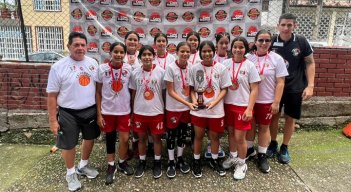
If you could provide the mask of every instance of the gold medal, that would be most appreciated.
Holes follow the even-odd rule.
[[[205,89],[204,96],[207,98],[212,98],[215,94],[214,90],[212,88],[208,87]]]
[[[149,90],[146,90],[144,93],[144,98],[147,100],[152,100],[154,96],[154,95],[153,91]]]
[[[229,88],[234,91],[235,89],[236,91],[239,87],[239,85],[238,81],[232,81],[232,84]]]
[[[113,91],[118,92],[122,90],[123,88],[123,84],[120,80],[118,81],[112,81],[111,87]]]

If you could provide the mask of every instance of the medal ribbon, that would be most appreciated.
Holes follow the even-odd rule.
[[[209,86],[211,89],[212,85],[212,79],[213,67],[216,63],[216,61],[213,61],[213,64],[211,66],[211,70],[210,77],[207,76],[206,69],[204,65],[202,63],[204,71],[205,72],[206,80],[208,84],[208,88]]]
[[[198,52],[198,50],[194,55],[192,62],[192,66],[194,63],[195,59]]]
[[[236,74],[234,74],[235,72],[235,62],[233,58],[232,62],[233,60],[233,68],[232,72],[233,76],[232,77],[232,81],[237,81],[238,77],[238,74],[241,68],[243,63],[246,59],[245,57],[241,62],[237,71],[236,70]]]
[[[143,81],[145,85],[145,90],[148,91],[149,90],[149,86],[148,85],[150,82],[151,77],[153,69],[152,68],[149,74],[149,78],[147,80],[145,77],[145,73],[144,68],[142,71]]]
[[[115,82],[116,81],[114,75],[111,60],[109,63],[111,74],[112,82]],[[117,82],[121,80],[121,76],[122,72],[123,62],[121,68],[120,66],[120,71],[118,77]]]
[[[262,68],[261,67],[259,57],[256,52],[258,66],[259,70],[259,74],[262,75],[263,75],[263,74],[265,67],[265,63],[267,58],[269,54],[269,52],[267,52],[267,55],[266,53]]]
[[[179,67],[181,75],[182,82],[182,86],[184,90],[186,88],[186,84],[182,69],[179,65],[178,61],[176,61],[176,65]],[[185,70],[186,68],[185,76],[187,76],[188,70],[187,66],[184,67],[186,67]]]
[[[166,63],[167,59],[166,59],[168,55],[168,53],[167,51],[164,57],[165,60],[164,61],[163,67],[165,70],[166,66]],[[160,62],[159,58],[163,58],[158,56],[157,55],[157,60],[159,64],[160,66],[161,64],[161,60]]]

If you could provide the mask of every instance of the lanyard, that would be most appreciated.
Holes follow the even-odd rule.
[[[168,52],[166,52],[164,59],[165,59],[164,62],[163,66],[164,70],[166,67],[166,63],[167,59],[166,59],[168,55]],[[157,60],[159,64],[160,65],[161,65],[161,61],[158,59],[162,57],[157,56]]]
[[[115,80],[116,82],[114,75],[112,65],[110,60],[109,64],[112,78],[113,83]],[[119,75],[118,76],[118,80],[116,81],[120,81],[121,79],[122,70],[123,64],[122,65],[120,69]]]
[[[261,69],[259,57],[257,54],[256,52],[257,59],[257,62],[259,70],[259,74],[262,75],[263,75],[263,74],[265,67],[265,63],[267,58],[269,54],[269,52],[268,51],[266,55],[265,56],[265,57],[262,68]]]
[[[191,64],[193,65],[196,57],[198,53],[198,50],[194,55],[193,59]]]
[[[143,82],[145,85],[145,89],[148,90],[149,90],[149,86],[148,85],[150,81],[153,69],[154,68],[152,68],[149,74],[149,76],[147,80],[146,81],[145,74],[145,70],[144,69],[142,70]]]
[[[182,86],[184,90],[186,87],[186,83],[183,73],[182,69],[179,65],[178,61],[176,61],[176,65],[179,67],[181,75],[182,82]],[[185,72],[185,76],[187,76],[188,70],[187,66],[185,66],[186,71]]]
[[[204,65],[202,63],[204,71],[206,78],[207,84],[208,82],[208,87],[212,87],[212,79],[213,67],[216,63],[216,61],[213,61],[213,64],[211,66],[211,70],[210,77],[207,76],[206,69]]]
[[[235,62],[233,58],[232,62],[233,60],[233,68],[232,72],[233,74],[232,81],[237,81],[238,77],[238,74],[241,68],[243,63],[246,59],[245,57],[241,62],[237,71],[236,70],[236,74],[234,76],[235,70]]]

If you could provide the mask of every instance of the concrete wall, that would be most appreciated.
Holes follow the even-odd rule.
[[[48,127],[46,109],[46,86],[50,64],[7,63],[0,61],[0,126],[6,126],[12,129],[17,128],[26,128],[30,127],[37,128]],[[350,120],[351,112],[351,48],[338,49],[332,48],[315,48],[314,56],[316,61],[316,79],[314,96],[318,96],[311,101],[304,103],[303,118],[299,123],[308,125],[315,124],[324,124],[331,125],[343,123]]]

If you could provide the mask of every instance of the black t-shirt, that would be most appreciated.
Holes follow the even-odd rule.
[[[272,46],[272,50],[280,55],[284,58],[287,68],[289,75],[285,79],[285,84],[284,91],[288,93],[299,93],[303,91],[307,85],[307,80],[305,71],[306,69],[306,65],[304,59],[306,57],[313,53],[313,50],[306,38],[300,35],[292,34],[292,38],[285,43],[277,34],[272,37],[273,42]]]

